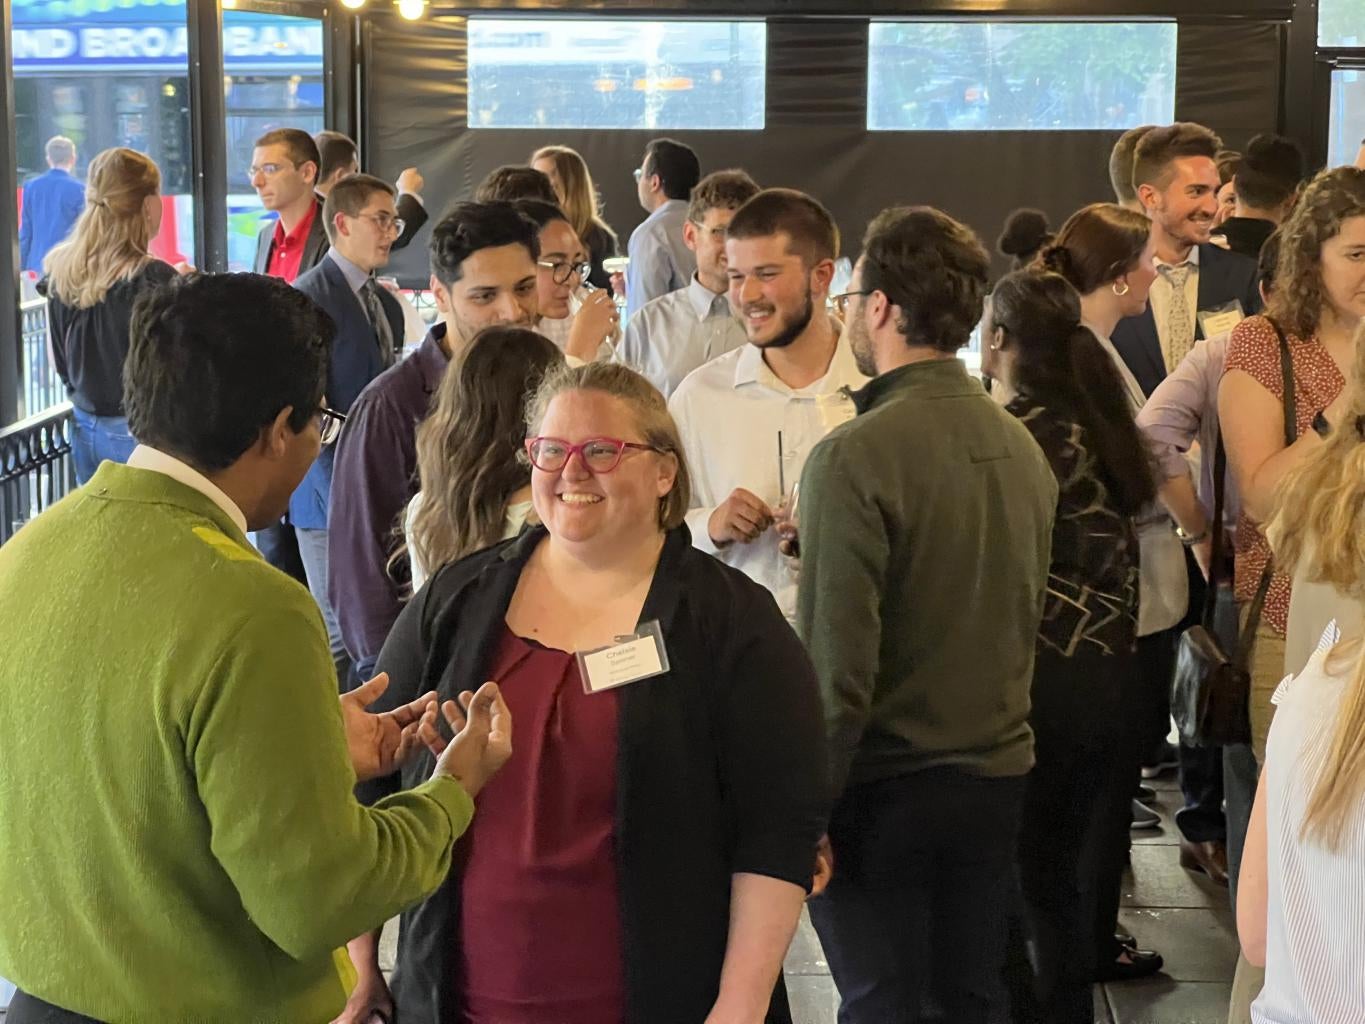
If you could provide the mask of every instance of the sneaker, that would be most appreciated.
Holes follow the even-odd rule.
[[[1157,797],[1156,791],[1151,787],[1140,783],[1133,798],[1144,803],[1152,803],[1156,801]]]
[[[1160,828],[1161,823],[1160,815],[1139,801],[1132,800],[1132,817],[1131,829],[1136,830],[1144,830]]]
[[[1167,741],[1163,741],[1160,747],[1149,760],[1144,763],[1141,770],[1141,776],[1145,779],[1155,779],[1168,769],[1177,768],[1179,763],[1177,748]]]

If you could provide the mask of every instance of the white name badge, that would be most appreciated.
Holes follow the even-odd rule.
[[[1232,331],[1245,317],[1243,309],[1239,300],[1233,300],[1225,305],[1212,309],[1199,311],[1197,316],[1204,338],[1209,339]]]
[[[577,652],[576,657],[585,692],[590,694],[612,689],[669,672],[669,663],[659,623],[655,620],[641,625],[638,633],[617,638],[616,643],[590,651]]]

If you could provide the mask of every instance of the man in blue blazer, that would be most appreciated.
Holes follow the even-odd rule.
[[[1256,261],[1213,245],[1209,240],[1217,207],[1219,177],[1214,158],[1223,143],[1213,132],[1197,124],[1181,123],[1150,129],[1137,144],[1132,178],[1143,209],[1152,222],[1159,274],[1151,289],[1147,311],[1119,322],[1112,335],[1113,344],[1148,396],[1200,338],[1229,330],[1238,317],[1259,313],[1261,302],[1256,281]]]
[[[293,284],[333,318],[337,331],[330,358],[325,405],[345,415],[367,384],[394,363],[404,336],[404,315],[399,301],[373,279],[374,272],[388,263],[390,250],[404,226],[396,211],[394,187],[370,175],[353,175],[338,182],[329,193],[321,211],[331,248],[315,267],[302,273]],[[348,679],[351,665],[327,596],[327,531],[334,448],[328,444],[291,498],[287,522],[295,529],[309,588],[322,610],[340,682]]]
[[[75,143],[63,136],[55,136],[46,142],[45,153],[49,170],[26,183],[23,192],[22,212],[19,236],[21,269],[41,274],[43,260],[50,249],[66,238],[84,208],[85,202],[85,187],[71,174],[76,162]]]

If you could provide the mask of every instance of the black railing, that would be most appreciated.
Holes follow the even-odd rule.
[[[0,544],[4,543],[25,523],[75,489],[75,471],[72,448],[73,425],[72,408],[68,402],[61,404],[0,430]]]
[[[26,417],[36,416],[64,402],[66,397],[64,388],[52,364],[49,346],[47,304],[42,298],[21,303],[22,321],[22,358],[23,406],[20,414]]]

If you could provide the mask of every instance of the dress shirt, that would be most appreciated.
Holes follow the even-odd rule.
[[[313,202],[307,212],[291,231],[286,232],[281,220],[276,220],[270,257],[267,269],[267,275],[281,278],[292,284],[300,273],[304,250],[315,218],[318,214],[320,203]]]
[[[1168,323],[1173,295],[1172,286],[1164,275],[1159,273],[1149,289],[1149,302],[1167,372],[1174,368],[1171,359],[1171,341],[1168,337]],[[1184,289],[1192,332],[1190,340],[1191,346],[1198,329],[1198,298],[1200,263],[1199,259],[1200,251],[1197,245],[1191,248],[1186,261],[1190,269]],[[1157,259],[1156,268],[1179,266],[1184,264],[1173,264]]]
[[[771,528],[751,543],[735,542],[722,549],[712,542],[707,525],[713,512],[737,488],[745,488],[773,507],[781,502],[778,433],[782,434],[782,472],[788,492],[799,479],[807,455],[827,433],[856,414],[851,397],[840,389],[860,389],[868,380],[858,370],[848,342],[840,338],[825,376],[798,391],[788,388],[767,365],[760,348],[747,344],[714,360],[689,375],[674,393],[668,406],[679,428],[692,477],[692,508],[686,518],[695,545],[741,571],[771,591],[789,622],[795,616],[797,579],[780,554],[776,532]]]
[[[629,320],[623,341],[617,352],[617,359],[647,377],[668,398],[688,374],[715,358],[746,344],[746,332],[732,312],[726,295],[712,293],[694,276],[687,286],[651,301]]]
[[[1214,463],[1219,434],[1217,399],[1219,386],[1224,370],[1229,332],[1198,342],[1177,368],[1168,376],[1147,401],[1138,415],[1138,425],[1153,446],[1164,480],[1190,473],[1192,460],[1188,454],[1194,442],[1199,444],[1197,497],[1210,516],[1214,507]],[[1240,499],[1234,474],[1226,473],[1223,522],[1230,538],[1234,535]]]
[[[633,232],[628,243],[629,266],[627,272],[627,317],[632,316],[653,299],[684,287],[696,270],[695,254],[684,243],[683,232],[688,206],[686,201],[670,199],[650,214]]]
[[[166,453],[147,445],[137,445],[127,463],[128,467],[160,473],[204,495],[222,510],[245,535],[248,529],[246,517],[238,505],[224,492],[205,476],[186,463]]]

